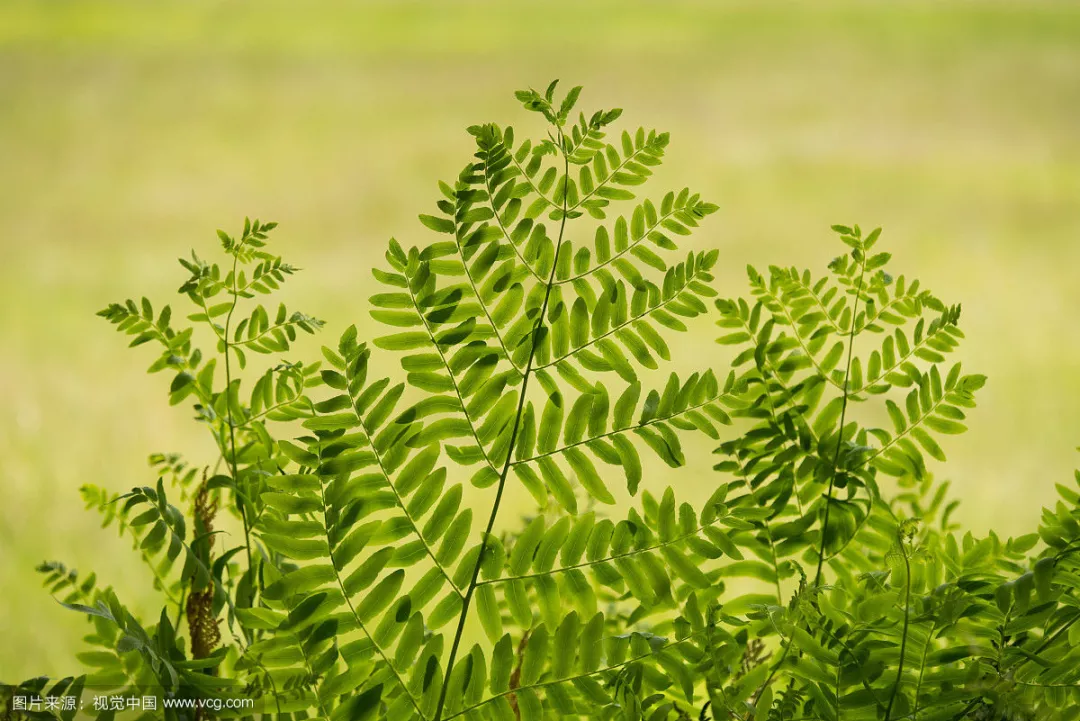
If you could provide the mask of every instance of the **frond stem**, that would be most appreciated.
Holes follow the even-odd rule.
[[[660,542],[644,547],[631,550],[626,552],[603,557],[595,560],[580,562],[574,565],[557,567],[549,571],[507,576],[479,581],[477,586],[491,585],[554,575],[560,573],[591,567],[625,558],[637,556],[677,544],[689,538],[696,537],[707,528],[711,528],[722,521],[722,517],[718,517],[712,521],[699,526],[694,530],[676,537],[664,542]]]
[[[933,641],[933,635],[937,628],[938,619],[935,617],[923,648],[922,658],[920,663],[919,674],[914,695],[914,708],[912,712],[913,721],[918,721],[918,717],[921,691],[926,667],[926,660]]]
[[[815,588],[819,586],[822,572],[831,499],[835,484],[836,470],[843,442],[843,436],[848,400],[847,388],[849,380],[853,354],[854,337],[856,333],[858,302],[865,275],[865,259],[861,263],[860,275],[853,305],[851,328],[849,333],[847,361],[843,389],[842,404],[838,438],[828,490],[825,496],[826,507],[821,530],[821,543],[814,583]],[[774,664],[767,677],[756,693],[756,698],[771,682],[791,651],[793,640],[789,638],[778,661]],[[794,330],[796,336],[802,345],[801,336]],[[772,297],[771,293],[765,291]]]
[[[695,272],[694,276],[687,280],[683,287],[669,297],[661,301],[639,314],[628,319],[624,322],[593,338],[559,357],[536,366],[537,370],[547,368],[557,364],[596,344],[600,341],[622,330],[662,309],[670,303],[680,298],[687,290],[689,283],[696,279],[703,272],[699,270]]]
[[[552,289],[567,220],[567,198],[563,192],[562,214],[558,239],[555,245],[555,252],[540,311],[533,329],[528,363],[522,377],[522,385],[510,439],[491,510],[475,565],[463,601],[433,721],[441,721],[456,657],[462,638],[472,599],[478,584],[478,580],[487,547],[499,510],[523,414],[529,380],[532,374],[534,360]],[[569,179],[569,161],[564,146],[562,149],[565,177]],[[558,130],[563,147],[566,140],[560,125]]]
[[[234,259],[231,276],[232,286],[232,304],[227,316],[221,340],[224,345],[224,360],[226,380],[225,392],[226,396],[226,421],[228,425],[230,451],[227,458],[234,485],[239,488],[239,480],[236,459],[236,438],[231,399],[231,385],[232,379],[230,353],[231,344],[228,339],[231,321],[239,300],[239,292],[236,285],[239,256],[239,247],[233,255]],[[249,523],[243,498],[238,494],[236,504],[242,520],[246,553],[248,564],[248,573],[256,576],[251,548],[250,533],[251,528]],[[246,241],[245,237],[241,242],[241,248]]]
[[[563,280],[559,280],[555,282],[556,286],[568,283],[590,276],[598,270],[614,262],[625,255],[629,253],[636,247],[646,240],[649,234],[654,231],[665,221],[681,210],[685,210],[686,206],[677,208],[674,208],[667,213],[660,216],[655,223],[646,228],[640,238],[638,238],[629,243],[625,249],[614,254],[607,260],[603,261],[583,272]]]
[[[401,510],[413,533],[423,545],[426,553],[458,596],[461,596],[461,591],[454,582],[451,576],[437,559],[435,554],[427,540],[423,536],[414,519],[407,509],[407,505],[391,478],[390,472],[387,468],[384,460],[362,418],[354,409],[353,414],[357,420],[361,432],[372,453],[381,473],[394,497],[395,503]]]
[[[906,648],[909,634],[910,614],[911,580],[911,569],[909,556],[904,544],[903,536],[901,535],[898,540],[905,567],[905,592],[904,619],[897,674],[885,713],[884,721],[890,721],[892,711],[903,677],[905,662]]]
[[[641,148],[636,148],[630,155],[626,156],[623,160],[617,167],[610,169],[608,177],[601,182],[597,183],[593,190],[583,195],[577,203],[568,210],[572,211],[578,209],[601,189],[614,181],[616,175],[620,172],[630,163],[634,161],[649,147],[649,143],[644,143]]]
[[[408,271],[406,270],[408,293],[414,308],[421,320],[430,340],[436,351],[444,368],[445,368],[453,386],[454,393],[463,410],[466,406],[465,399],[462,394],[459,383],[443,350],[436,339],[434,331],[430,327],[426,318],[420,308],[410,282]],[[495,467],[484,445],[481,441],[472,418],[468,413],[464,414],[474,441],[484,457],[484,462],[494,471]],[[521,372],[514,366],[515,371]],[[492,329],[496,328],[492,322]],[[510,359],[509,353],[506,359]],[[513,366],[513,360],[509,361]],[[483,301],[480,306],[484,306]]]
[[[351,614],[361,632],[366,636],[387,666],[421,718],[423,718],[423,714],[416,700],[413,696],[401,675],[395,667],[383,648],[376,642],[374,636],[368,629],[357,613],[352,600],[346,590],[336,563],[331,558],[331,565],[334,570],[335,579],[349,608]],[[326,517],[327,507],[324,487],[320,483],[319,488],[319,495],[323,513],[323,532],[329,539],[329,529],[326,524]],[[328,717],[324,708],[323,714]],[[303,648],[303,643],[299,645]]]
[[[510,466],[517,466],[535,462],[547,457],[561,453],[572,448],[617,435],[628,433],[678,417],[730,396],[730,394],[721,393],[716,396],[693,406],[689,406],[681,411],[661,417],[657,417],[645,422],[617,429],[577,441],[560,447],[548,452],[538,454],[526,459],[522,459],[512,462]]]
[[[820,583],[825,555],[825,549],[832,499],[840,456],[844,441],[843,437],[846,419],[846,413],[850,395],[848,391],[853,355],[854,341],[858,324],[858,305],[865,275],[865,259],[860,262],[861,269],[857,288],[854,297],[852,313],[851,328],[849,333],[846,366],[844,380],[837,444],[832,465],[832,471],[827,492],[825,496],[825,509],[821,531],[821,542],[814,584],[817,587]]]

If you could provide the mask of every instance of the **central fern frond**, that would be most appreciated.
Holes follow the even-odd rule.
[[[296,567],[273,582],[263,596],[284,615],[259,614],[261,626],[278,622],[291,632],[248,648],[266,663],[285,647],[304,648],[317,638],[353,633],[357,639],[336,648],[349,671],[378,683],[391,718],[449,719],[486,706],[528,708],[542,696],[575,704],[600,702],[591,677],[630,665],[657,650],[643,637],[608,653],[596,653],[613,620],[599,610],[595,586],[612,589],[600,598],[638,600],[640,613],[680,612],[680,585],[709,586],[696,563],[722,554],[712,538],[729,547],[714,507],[700,516],[684,503],[678,519],[670,491],[660,505],[647,493],[645,513],[614,523],[580,507],[617,502],[610,470],[620,471],[629,496],[639,492],[645,451],[674,467],[685,463],[679,432],[699,430],[716,439],[741,402],[734,373],[721,384],[710,370],[646,391],[639,374],[671,358],[664,334],[707,311],[716,251],[666,259],[714,207],[685,190],[635,204],[610,221],[619,202],[629,202],[663,156],[668,135],[640,130],[623,134],[619,146],[603,143],[603,128],[620,116],[612,110],[567,125],[578,91],[556,107],[553,87],[545,94],[526,92],[518,97],[552,123],[548,139],[516,144],[513,128],[473,126],[477,158],[442,190],[437,214],[420,216],[425,226],[450,238],[409,250],[392,240],[377,279],[386,289],[371,297],[373,319],[397,329],[374,340],[377,348],[400,353],[405,383],[367,378],[369,352],[350,331],[325,355],[330,365],[320,378],[335,394],[312,403],[313,415],[302,422],[312,434],[280,447],[296,471],[271,477],[258,533],[264,544]],[[508,481],[522,484],[546,511],[506,548],[497,531],[501,499]],[[463,505],[464,490],[440,463],[443,448],[454,466],[474,466],[469,483],[494,495],[482,518]],[[479,645],[463,651],[465,622],[475,610],[495,650],[490,660]],[[512,690],[500,674],[513,663],[501,656],[525,642],[524,667]],[[607,221],[593,228],[594,242],[575,246],[576,223],[586,215]],[[283,654],[300,676],[322,669],[303,666],[310,653]],[[566,615],[559,597],[577,598],[578,608]],[[481,683],[477,672],[491,662],[491,683]]]

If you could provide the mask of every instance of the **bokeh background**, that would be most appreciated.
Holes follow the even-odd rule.
[[[415,215],[432,207],[438,179],[452,177],[472,152],[466,124],[522,120],[512,90],[556,78],[586,86],[585,107],[625,107],[624,122],[671,130],[673,142],[656,186],[689,184],[721,207],[693,243],[720,248],[718,280],[727,296],[744,292],[744,265],[795,264],[820,270],[839,250],[827,226],[838,222],[883,225],[896,268],[918,276],[948,302],[964,302],[964,366],[991,376],[968,434],[950,443],[947,474],[964,503],[957,517],[976,532],[1026,533],[1075,465],[1080,425],[1080,8],[1075,2],[603,2],[498,3],[166,0],[154,2],[4,0],[0,13],[0,680],[73,672],[84,621],[56,605],[39,587],[33,565],[50,558],[96,572],[136,607],[150,602],[144,575],[124,543],[81,508],[77,487],[92,482],[119,491],[155,480],[145,462],[150,452],[179,450],[204,463],[210,448],[185,409],[166,406],[162,377],[142,374],[151,354],[131,351],[93,312],[130,294],[170,300],[183,272],[172,260],[194,247],[210,255],[218,226],[236,230],[245,215],[280,221],[276,248],[307,272],[288,287],[289,304],[326,319],[332,335],[351,322],[365,323],[370,271],[392,234],[408,245],[426,240]],[[716,352],[708,329],[679,340],[689,368]]]

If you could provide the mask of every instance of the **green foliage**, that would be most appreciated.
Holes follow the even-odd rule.
[[[557,100],[554,84],[516,97],[550,124],[542,141],[518,140],[513,127],[472,126],[476,153],[421,222],[437,238],[421,248],[390,241],[370,313],[387,330],[366,343],[351,326],[311,364],[287,360],[299,330],[313,334],[323,323],[280,305],[273,315],[257,300],[274,294],[295,269],[265,249],[272,225],[247,220],[238,239],[220,232],[226,264],[181,259],[188,277],[178,291],[194,306],[184,325],[147,301],[112,304],[100,314],[134,339],[160,347],[150,372],[170,371],[169,403],[191,401],[219,452],[204,469],[170,453],[150,457],[160,479],[122,495],[86,486],[84,500],[131,541],[153,574],[164,605],[155,623],[136,618],[108,588],[55,562],[40,567],[50,593],[91,618],[90,675],[58,682],[58,689],[159,687],[169,696],[211,699],[257,696],[258,709],[221,714],[333,719],[744,719],[1074,719],[1080,717],[1078,665],[1080,490],[1060,486],[1062,500],[1034,534],[1011,540],[962,534],[948,520],[956,504],[930,469],[945,460],[946,436],[961,432],[984,380],[948,360],[962,338],[959,309],[889,271],[890,256],[875,249],[881,232],[834,226],[845,249],[822,277],[788,268],[749,269],[750,297],[723,300],[712,287],[717,251],[679,253],[678,245],[718,208],[685,188],[652,201],[639,195],[668,148],[668,134],[641,129],[608,135],[618,109],[571,119],[581,88]],[[725,372],[665,373],[670,337],[710,312],[723,332],[717,340],[733,354]],[[708,501],[695,507],[647,470],[659,461],[680,477],[688,434],[719,444],[710,480]],[[519,485],[532,495],[536,509],[521,523],[500,513],[506,491]],[[395,354],[402,373],[381,375],[379,359]],[[242,543],[223,531],[232,522],[243,528]],[[195,712],[171,708],[166,718],[191,718]]]

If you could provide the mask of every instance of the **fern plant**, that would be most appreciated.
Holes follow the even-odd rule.
[[[960,312],[903,276],[892,277],[876,231],[834,226],[846,248],[821,279],[787,267],[749,272],[749,299],[723,300],[712,287],[717,251],[680,253],[678,244],[718,208],[687,189],[646,198],[641,191],[667,150],[667,133],[611,130],[620,110],[573,115],[580,87],[558,100],[554,84],[516,97],[547,123],[547,135],[533,142],[494,124],[469,127],[477,152],[420,222],[434,235],[422,248],[390,241],[370,313],[385,330],[366,343],[351,326],[311,364],[289,359],[297,334],[322,328],[315,317],[263,305],[296,270],[266,248],[272,224],[246,220],[239,236],[219,232],[225,263],[183,259],[187,322],[145,300],[112,305],[100,313],[139,344],[155,343],[160,352],[149,370],[170,373],[169,403],[190,402],[218,449],[205,468],[169,453],[150,457],[159,480],[124,494],[87,486],[84,500],[133,542],[163,601],[157,618],[138,619],[109,588],[54,561],[40,567],[51,593],[93,621],[85,677],[29,681],[11,692],[17,694],[81,696],[91,689],[135,695],[153,688],[163,701],[148,718],[246,717],[421,720],[646,719],[1072,719],[1080,717],[1078,666],[1080,492],[1067,487],[1036,533],[1009,540],[961,535],[949,517],[956,504],[930,469],[944,460],[943,437],[960,432],[984,378],[947,361],[961,340]],[[664,374],[670,334],[711,312],[734,354],[723,373]],[[686,433],[718,443],[716,466],[685,484],[707,482],[711,497],[698,507],[676,498]],[[504,499],[523,488],[535,504],[525,519],[508,514]],[[383,376],[379,361],[394,354],[403,370]],[[674,469],[657,479],[655,462]]]
[[[960,534],[948,519],[956,504],[929,470],[929,461],[946,461],[939,439],[966,431],[964,420],[986,378],[967,374],[946,359],[961,341],[960,306],[947,306],[916,282],[888,274],[889,254],[875,251],[880,229],[864,236],[858,226],[834,228],[851,252],[834,260],[824,279],[793,269],[771,268],[768,277],[749,269],[752,301],[717,301],[723,343],[743,347],[732,365],[749,368],[746,397],[754,424],[743,436],[720,445],[717,470],[735,477],[726,484],[725,502],[747,521],[734,539],[740,553],[757,559],[732,563],[724,575],[751,575],[775,590],[719,604],[735,629],[749,629],[753,641],[773,639],[771,656],[733,680],[732,660],[746,657],[747,643],[731,646],[706,683],[714,718],[931,719],[1052,719],[1078,717],[1075,635],[1065,638],[1076,619],[1070,520],[1075,522],[1077,493],[1059,485],[1064,502],[1046,515],[1038,533],[1004,541],[994,534],[982,539]]]

